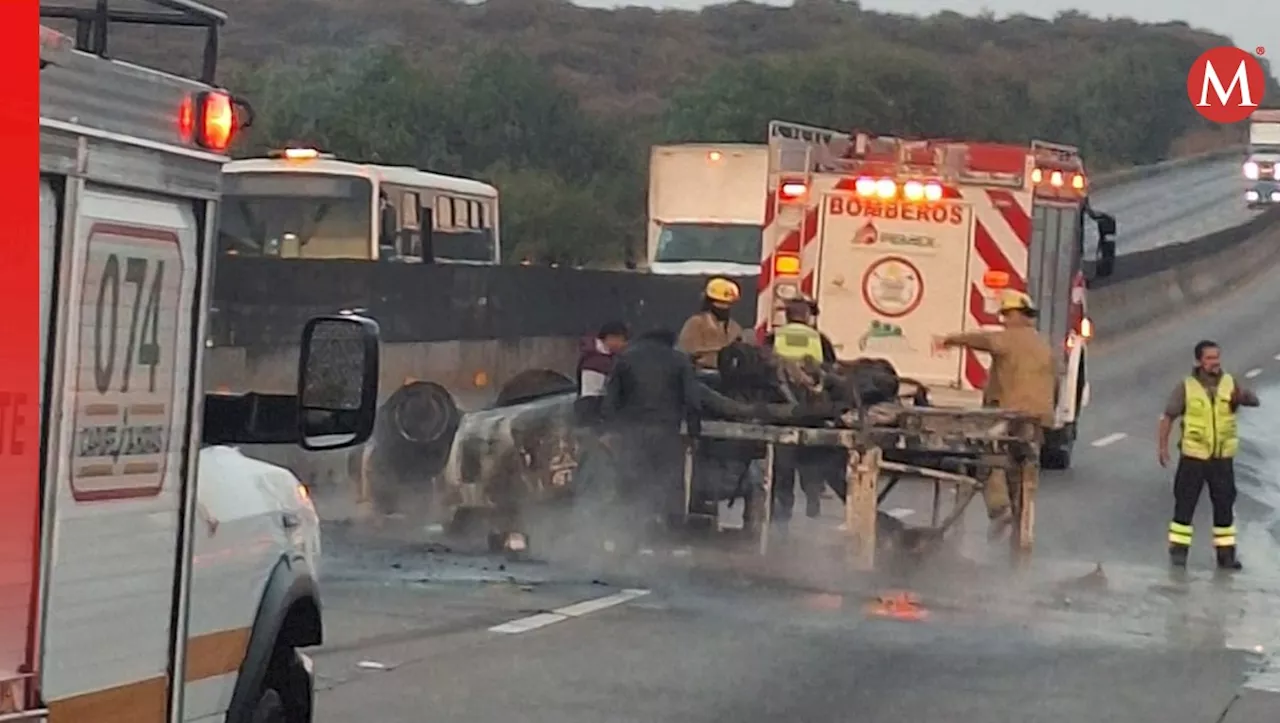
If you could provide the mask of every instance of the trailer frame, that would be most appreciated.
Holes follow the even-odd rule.
[[[929,407],[895,407],[898,426],[886,426],[847,415],[838,426],[814,427],[713,420],[702,420],[692,436],[686,426],[687,443],[684,470],[684,506],[686,522],[698,516],[692,509],[698,486],[694,463],[699,443],[710,441],[756,442],[763,445],[764,483],[759,499],[758,530],[759,554],[768,553],[774,490],[774,462],[777,446],[841,448],[848,451],[845,469],[845,526],[849,559],[855,570],[874,570],[878,545],[876,523],[878,507],[890,490],[904,479],[920,479],[933,486],[930,532],[936,541],[961,522],[969,503],[984,490],[991,475],[1002,474],[1010,481],[1010,494],[1015,520],[1010,541],[1014,564],[1024,564],[1034,547],[1035,499],[1039,475],[1039,450],[1042,432],[1036,420],[1024,414],[1000,410]],[[949,486],[954,491],[950,510],[944,513],[943,488]],[[960,471],[947,470],[946,466],[960,467]]]

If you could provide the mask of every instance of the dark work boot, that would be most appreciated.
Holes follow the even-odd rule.
[[[806,515],[810,518],[818,518],[821,514],[821,497],[820,493],[813,493],[807,496],[806,503]]]
[[[1216,552],[1218,569],[1226,571],[1240,571],[1244,568],[1237,556],[1237,551],[1235,546],[1217,548]]]
[[[1172,544],[1169,548],[1170,561],[1173,566],[1179,568],[1186,568],[1188,559],[1189,547],[1184,545]]]

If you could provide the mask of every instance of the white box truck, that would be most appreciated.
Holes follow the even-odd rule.
[[[766,145],[724,143],[696,143],[690,144],[656,146],[651,149],[648,207],[647,256],[649,271],[659,274],[751,276],[758,273],[767,193],[768,149]]]

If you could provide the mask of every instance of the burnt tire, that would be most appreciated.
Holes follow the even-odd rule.
[[[446,439],[450,439],[460,420],[461,414],[452,396],[444,387],[432,382],[413,382],[403,386],[390,396],[379,413],[379,421],[385,419],[391,433],[402,442],[420,448],[432,446]]]

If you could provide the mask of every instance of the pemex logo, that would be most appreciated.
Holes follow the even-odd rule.
[[[1191,104],[1200,115],[1213,122],[1223,124],[1237,123],[1248,118],[1261,105],[1266,89],[1266,73],[1259,58],[1240,48],[1225,46],[1209,49],[1199,56],[1193,64],[1187,78],[1187,92]],[[1265,49],[1259,46],[1255,51],[1258,56],[1264,55]]]
[[[868,222],[854,235],[854,241],[855,245],[866,246],[874,245],[877,241],[879,236],[878,231],[872,222]]]

